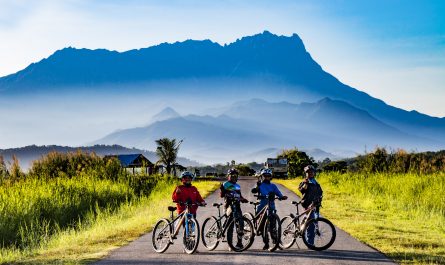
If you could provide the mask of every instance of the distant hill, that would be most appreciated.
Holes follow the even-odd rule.
[[[118,144],[130,147],[148,146],[154,149],[154,141],[161,137],[184,139],[182,150],[186,156],[208,164],[214,161],[229,161],[234,160],[247,162],[254,160],[261,162],[264,158],[276,155],[277,151],[286,148],[296,147],[306,150],[317,159],[323,159],[327,157],[334,159],[344,157],[335,151],[352,154],[363,152],[366,147],[372,148],[376,146],[399,147],[409,149],[420,147],[427,149],[432,148],[439,143],[405,133],[376,119],[367,112],[342,101],[326,98],[313,103],[292,104],[287,102],[273,103],[258,99],[234,103],[225,109],[218,116],[209,116],[190,115],[154,122],[144,127],[132,128],[118,131],[110,134],[94,142],[94,144]]]
[[[63,153],[75,152],[79,150],[90,153],[94,152],[98,155],[103,156],[113,154],[130,154],[141,153],[154,163],[158,160],[157,155],[153,152],[145,150],[133,148],[128,148],[118,145],[100,145],[76,147],[59,146],[55,145],[45,146],[37,146],[33,145],[19,148],[4,149],[0,149],[0,155],[4,157],[5,161],[11,161],[14,154],[18,159],[22,168],[26,169],[30,168],[32,161],[36,160],[49,153],[55,151]],[[196,166],[200,165],[199,163],[179,156],[178,163],[185,166]]]

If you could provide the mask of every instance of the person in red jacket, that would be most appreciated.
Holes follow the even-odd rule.
[[[200,194],[196,187],[191,184],[194,176],[191,172],[186,171],[182,172],[180,177],[181,179],[182,185],[176,187],[172,195],[172,200],[177,203],[178,214],[182,213],[186,208],[185,204],[180,204],[180,201],[184,203],[190,200],[192,203],[196,203],[202,205],[206,205],[206,203]],[[190,208],[190,212],[196,219],[196,214],[198,205],[192,205]]]

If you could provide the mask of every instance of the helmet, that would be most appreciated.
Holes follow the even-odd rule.
[[[182,172],[179,178],[181,179],[185,177],[191,177],[189,178],[194,179],[194,174],[188,171],[183,171],[185,172]]]
[[[272,170],[267,168],[263,169],[262,169],[260,174],[263,176],[265,175],[269,175],[272,176]]]
[[[232,168],[228,170],[227,173],[228,177],[230,175],[239,175],[239,172],[234,168]]]
[[[305,173],[311,170],[314,172],[316,171],[313,165],[308,165],[304,167],[304,171]]]

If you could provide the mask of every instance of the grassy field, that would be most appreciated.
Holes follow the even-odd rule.
[[[384,253],[395,261],[402,264],[445,264],[445,173],[423,175],[409,174],[385,174],[381,173],[369,174],[351,174],[325,173],[317,177],[324,191],[323,207],[320,212],[332,221],[339,227],[361,241],[366,243]],[[293,180],[276,180],[276,182],[284,185],[297,193],[298,185],[301,179]]]
[[[82,177],[84,178],[56,179],[48,181],[36,180],[31,180],[25,183],[17,183],[8,187],[4,186],[0,187],[1,214],[0,233],[7,235],[9,239],[3,241],[3,246],[0,251],[0,263],[39,264],[84,264],[104,256],[111,250],[127,243],[149,230],[159,218],[168,215],[167,206],[171,204],[171,194],[174,188],[179,183],[175,180],[160,180],[148,196],[135,196],[128,186],[118,182]],[[204,197],[219,186],[218,182],[194,182]],[[67,217],[65,222],[60,221],[69,215],[70,211],[81,216],[74,222]],[[46,215],[48,218],[36,218]],[[25,226],[23,220],[27,221]]]

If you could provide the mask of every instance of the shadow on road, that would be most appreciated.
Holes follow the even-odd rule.
[[[308,260],[304,264],[310,263],[312,259],[317,260],[322,259],[327,260],[331,260],[333,265],[339,261],[345,261],[360,262],[365,264],[370,263],[383,263],[394,264],[379,253],[363,251],[330,250],[319,252],[308,250],[284,250],[273,252],[273,253],[260,250],[249,250],[241,253],[231,252],[223,250],[218,251],[207,251],[201,252],[190,255],[176,253],[164,254],[159,254],[156,258],[156,264],[163,264],[167,265],[174,264],[178,264],[178,255],[181,255],[181,264],[198,264],[202,265],[207,264],[216,264],[221,265],[230,264],[234,264],[234,259],[241,258],[244,262],[241,264],[258,264],[257,262],[249,263],[249,260],[253,261],[264,258],[275,258],[290,260],[294,258],[304,259]],[[126,260],[125,263],[133,265],[138,264],[149,264],[154,261],[149,262],[141,260]],[[113,260],[108,260],[107,264],[114,264]],[[117,263],[122,262],[120,261],[114,261]],[[331,262],[326,263],[331,264]]]

